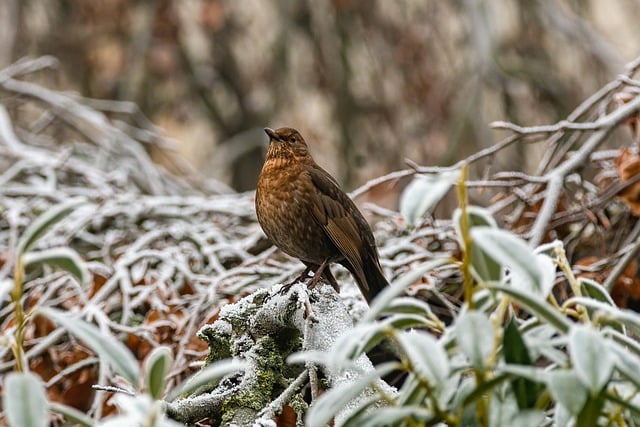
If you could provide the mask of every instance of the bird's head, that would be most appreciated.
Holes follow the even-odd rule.
[[[285,127],[274,130],[270,128],[265,128],[264,131],[270,137],[269,149],[267,154],[267,158],[282,157],[286,157],[305,158],[309,156],[308,146],[300,133],[296,129]]]

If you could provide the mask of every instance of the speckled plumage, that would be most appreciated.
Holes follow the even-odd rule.
[[[258,220],[267,236],[284,252],[299,259],[310,269],[325,276],[332,284],[336,284],[328,267],[320,268],[326,263],[338,262],[347,268],[354,276],[362,293],[369,302],[388,284],[381,270],[374,238],[368,224],[353,202],[328,173],[315,163],[302,136],[295,129],[281,128],[274,131],[266,127],[265,132],[270,136],[270,143],[266,159],[259,178],[256,193],[256,211]]]

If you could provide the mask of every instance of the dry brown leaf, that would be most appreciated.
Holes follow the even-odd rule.
[[[616,159],[615,167],[620,181],[624,183],[640,173],[640,156],[637,152],[625,147],[620,150],[620,153]],[[629,208],[631,212],[634,216],[640,216],[640,182],[637,182],[621,191],[618,196]]]

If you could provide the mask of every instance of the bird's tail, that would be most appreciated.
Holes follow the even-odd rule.
[[[384,275],[381,267],[377,259],[369,259],[364,265],[364,271],[367,287],[367,292],[365,292],[362,285],[359,286],[369,304],[385,287],[389,286],[389,283]]]
[[[363,265],[355,268],[347,261],[341,262],[341,264],[349,270],[354,277],[361,292],[369,304],[385,287],[389,285],[389,284],[382,271],[382,269],[376,256],[365,256],[363,259]]]

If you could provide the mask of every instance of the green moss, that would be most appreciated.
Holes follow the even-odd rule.
[[[198,337],[207,343],[209,347],[209,352],[205,360],[205,366],[217,361],[227,358],[231,356],[231,350],[230,352],[231,345],[229,337],[224,335],[221,331],[209,325],[202,328],[198,333]]]
[[[253,367],[251,371],[246,373],[245,387],[226,401],[222,409],[222,425],[232,422],[259,411],[267,405],[285,389],[300,373],[305,367],[287,365],[285,359],[292,353],[302,348],[302,337],[299,331],[293,328],[279,328],[275,331],[262,328],[260,324],[250,324],[264,301],[265,295],[258,293],[252,300],[246,299],[238,302],[235,310],[222,315],[213,326],[202,328],[198,336],[208,343],[210,351],[206,360],[206,364],[228,357],[238,356],[249,360]],[[282,314],[286,320],[296,315],[295,307],[289,307],[287,312]],[[298,396],[297,411],[304,411],[306,407],[303,398]]]
[[[295,377],[284,376],[282,372],[292,370],[285,362],[285,358],[289,355],[293,348],[299,349],[300,339],[294,334],[286,334],[289,338],[289,345],[282,345],[288,340],[283,340],[281,335],[277,340],[272,336],[265,336],[257,340],[250,351],[251,356],[258,365],[252,377],[248,378],[249,384],[240,392],[231,397],[224,406],[222,424],[232,421],[238,412],[248,408],[257,412],[269,404],[275,396],[279,395],[291,382]],[[302,411],[303,407],[301,403],[299,407]],[[300,398],[300,403],[304,401]]]
[[[292,408],[296,414],[306,413],[307,409],[308,411],[309,406],[300,393],[296,393],[298,394],[293,395],[290,401],[289,400],[289,404]]]

